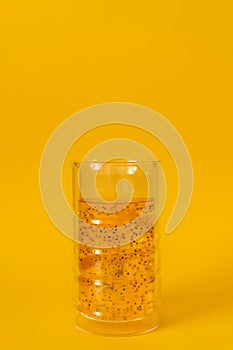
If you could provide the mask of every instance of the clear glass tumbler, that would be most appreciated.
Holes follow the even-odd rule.
[[[158,171],[159,163],[152,161],[115,160],[101,163],[97,161],[73,163],[73,206],[77,219],[74,229],[77,241],[74,245],[74,298],[75,324],[78,328],[88,332],[105,335],[133,335],[146,333],[157,328],[159,324],[160,294],[160,279],[159,238],[158,225],[156,219],[158,203]]]

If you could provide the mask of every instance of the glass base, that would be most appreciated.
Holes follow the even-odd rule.
[[[76,328],[86,332],[100,335],[109,336],[133,336],[147,333],[152,331],[159,327],[159,319],[158,314],[155,312],[144,318],[127,321],[110,321],[98,320],[88,317],[81,313],[77,316],[75,320],[75,324]]]

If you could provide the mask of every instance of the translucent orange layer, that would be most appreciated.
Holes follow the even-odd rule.
[[[131,320],[145,317],[151,314],[154,310],[159,302],[159,272],[158,249],[158,240],[155,225],[138,239],[116,248],[103,248],[90,247],[83,244],[76,244],[74,249],[75,261],[75,278],[77,283],[76,302],[76,306],[81,313],[88,317],[103,320]],[[146,203],[141,200],[136,202],[130,202],[125,209],[115,214],[107,214],[91,207],[86,202],[79,200],[79,215],[84,221],[89,222],[98,217],[99,224],[103,227],[109,226],[117,228],[122,224],[127,223],[140,213]]]

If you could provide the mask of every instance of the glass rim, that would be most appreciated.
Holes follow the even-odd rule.
[[[72,161],[71,163],[76,166],[82,164],[113,164],[130,165],[135,165],[144,163],[149,164],[161,165],[161,161],[157,160],[128,160],[110,161],[92,160],[89,161]]]

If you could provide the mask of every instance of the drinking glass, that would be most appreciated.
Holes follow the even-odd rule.
[[[74,302],[75,324],[78,328],[88,332],[104,335],[134,335],[146,333],[157,328],[159,324],[160,304],[160,284],[159,233],[157,219],[159,196],[159,162],[120,159],[106,162],[93,161],[73,163],[73,207],[76,218],[74,228],[75,233],[74,254]]]

